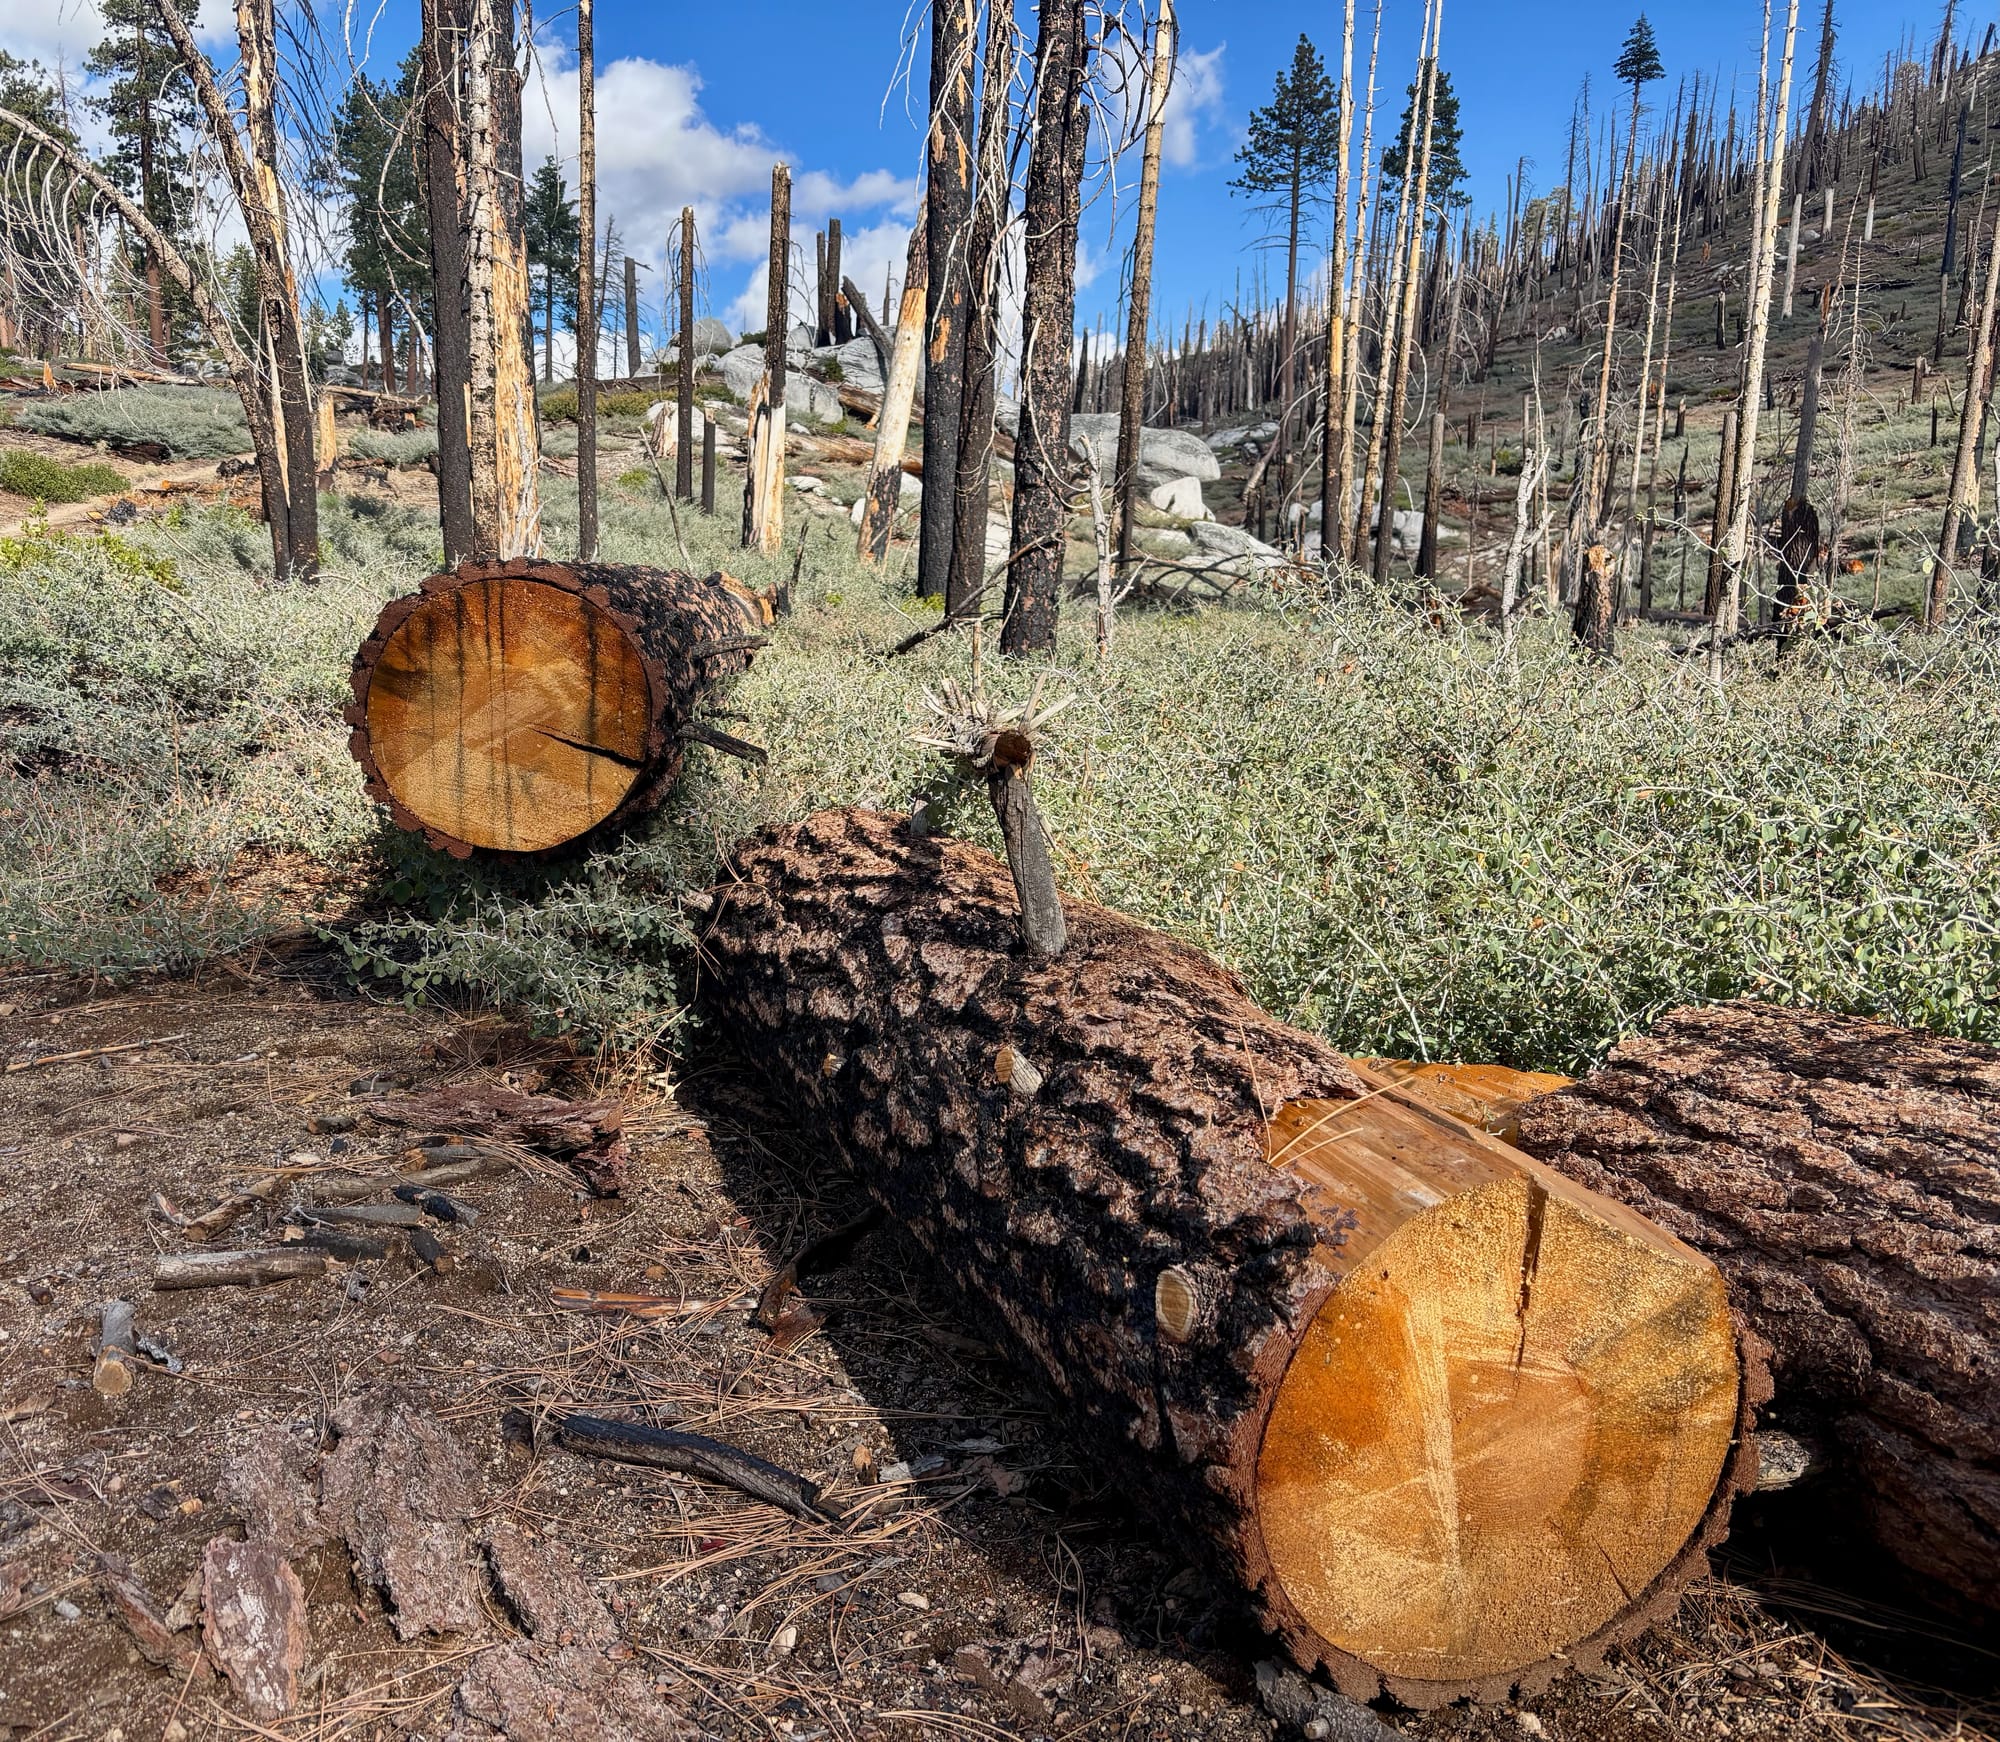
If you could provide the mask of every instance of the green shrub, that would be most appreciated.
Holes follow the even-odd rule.
[[[1361,586],[1316,608],[1272,599],[1193,615],[1125,609],[1111,663],[1097,666],[1088,610],[1070,609],[1053,660],[984,662],[985,684],[1004,695],[1076,693],[1050,732],[1036,777],[1066,890],[1168,928],[1231,963],[1268,1008],[1349,1050],[1575,1069],[1670,1006],[1753,994],[2000,1040],[2000,646],[1973,635],[1882,637],[1743,657],[1718,691],[1648,634],[1624,636],[1617,663],[1577,659],[1561,619],[1532,618],[1507,652],[1480,626],[1431,621]],[[437,564],[435,519],[392,507],[326,502],[327,579],[316,589],[270,589],[264,531],[244,515],[209,511],[123,539],[42,534],[0,545],[0,956],[85,966],[179,965],[251,935],[270,918],[213,890],[245,848],[291,848],[366,880],[375,906],[335,934],[355,971],[409,996],[475,995],[586,1035],[656,1038],[680,1019],[676,977],[688,961],[680,896],[713,876],[719,843],[831,803],[899,808],[945,789],[943,764],[918,744],[928,687],[971,677],[964,639],[939,635],[899,660],[883,653],[933,616],[911,605],[907,550],[880,576],[856,565],[848,525],[807,519],[778,558],[740,549],[734,487],[713,516],[678,510],[691,561],[767,585],[799,569],[794,610],[733,694],[734,731],[771,749],[761,770],[698,749],[658,813],[624,837],[538,867],[455,863],[379,823],[344,747],[347,665],[380,604]],[[607,561],[680,562],[667,501],[643,491],[605,495],[602,551]],[[546,548],[574,548],[574,486],[546,479]],[[991,813],[978,794],[954,806],[953,829],[996,846]]]
[[[632,491],[644,491],[656,489],[658,481],[655,473],[648,468],[634,467],[619,475],[616,481],[621,488]]]
[[[844,367],[837,357],[830,357],[823,360],[821,371],[823,379],[830,384],[838,384],[845,380]]]
[[[641,417],[662,395],[653,391],[625,389],[598,393],[597,408],[600,417]],[[577,391],[573,385],[541,393],[538,402],[543,420],[575,420],[578,410]]]
[[[401,466],[419,465],[438,452],[438,437],[435,430],[393,432],[365,429],[355,432],[348,440],[349,451],[358,457],[373,459]]]
[[[99,462],[69,465],[45,456],[20,450],[10,450],[0,454],[0,489],[48,504],[76,503],[123,490],[127,479],[115,467]]]
[[[23,404],[16,409],[15,420],[20,427],[83,441],[128,442],[160,442],[176,457],[219,457],[249,450],[250,439],[237,397],[231,392],[195,387],[128,387],[114,390],[80,393],[48,401]]]

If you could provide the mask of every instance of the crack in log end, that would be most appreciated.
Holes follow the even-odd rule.
[[[1680,1244],[1448,1115],[1384,1094],[1364,1103],[1291,1103],[1273,1120],[1273,1149],[1315,1219],[1339,1203],[1353,1215],[1341,1280],[1298,1341],[1275,1397],[1258,1453],[1257,1507],[1263,1540],[1283,1602],[1322,1640],[1391,1679],[1460,1686],[1553,1659],[1633,1612],[1638,1594],[1682,1564],[1715,1503],[1735,1436],[1740,1388],[1734,1328],[1719,1274]]]
[[[463,565],[425,580],[418,592],[387,606],[354,660],[351,748],[373,796],[388,800],[397,826],[421,831],[434,847],[462,858],[474,847],[524,855],[545,853],[651,807],[679,776],[684,756],[682,724],[718,699],[719,685],[748,667],[757,650],[743,632],[756,607],[719,574],[702,578],[638,567],[518,560]]]
[[[1528,1333],[1528,1316],[1535,1276],[1539,1263],[1548,1196],[1540,1181],[1531,1176],[1528,1180],[1529,1203],[1520,1264],[1520,1291],[1516,1314],[1521,1328],[1514,1366],[1519,1370],[1525,1355]]]
[[[601,757],[627,768],[637,770],[643,767],[643,762],[606,746],[589,743],[576,738],[569,737],[544,727],[532,727],[531,730],[585,754]]]

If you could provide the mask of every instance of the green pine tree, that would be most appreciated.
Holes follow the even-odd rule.
[[[539,167],[529,185],[524,208],[526,243],[533,293],[540,297],[544,313],[544,381],[553,379],[553,337],[559,317],[566,320],[575,310],[578,290],[581,235],[580,220],[555,158],[551,156]]]
[[[1463,134],[1459,119],[1459,104],[1446,71],[1439,66],[1436,77],[1429,174],[1426,184],[1426,199],[1434,210],[1453,210],[1467,205],[1469,198],[1463,188],[1468,175],[1461,154]],[[1407,89],[1405,107],[1390,144],[1381,153],[1381,171],[1387,193],[1398,193],[1408,168],[1403,141],[1411,136],[1410,119],[1419,102],[1419,86],[1414,80]],[[1423,131],[1421,115],[1415,135],[1420,163]]]
[[[1296,305],[1301,223],[1307,204],[1323,198],[1336,173],[1340,122],[1338,94],[1313,43],[1301,33],[1289,68],[1277,77],[1271,103],[1250,114],[1246,144],[1235,154],[1240,170],[1230,187],[1251,197],[1261,211],[1283,215],[1287,255],[1284,350],[1284,404],[1281,409],[1279,477],[1284,478],[1296,329]]]
[[[1629,33],[1619,59],[1615,64],[1614,73],[1619,82],[1632,86],[1636,105],[1640,87],[1664,77],[1664,67],[1658,51],[1654,33],[1646,16],[1642,11]]]
[[[427,305],[432,297],[427,215],[418,160],[418,132],[410,118],[419,67],[413,53],[393,86],[359,75],[346,94],[333,122],[331,172],[349,213],[345,277],[361,303],[364,323],[372,300],[377,312],[376,327],[393,333],[397,310],[408,302]]]
[[[196,98],[186,78],[171,76],[179,65],[179,56],[151,0],[103,0],[103,37],[85,60],[85,72],[103,87],[90,103],[105,122],[114,146],[103,160],[106,171],[164,236],[178,244],[185,238],[192,213],[188,192],[193,182],[193,141],[200,123]],[[143,245],[135,245],[135,262],[148,282],[149,339],[156,352],[165,353],[199,333],[194,314]]]

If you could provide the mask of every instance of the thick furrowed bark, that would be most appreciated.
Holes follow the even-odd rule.
[[[1519,1142],[1572,1179],[1627,1203],[1716,1259],[1737,1306],[1770,1347],[1777,1424],[1817,1439],[1845,1472],[1879,1542],[1906,1565],[1989,1610],[2000,1609],[2000,1344],[1993,1312],[2000,1270],[2000,1050],[1853,1018],[1741,1004],[1674,1013],[1643,1038],[1622,1042],[1589,1078],[1521,1109]]]
[[[477,847],[512,853],[543,852],[651,808],[679,775],[685,742],[719,684],[745,669],[772,615],[769,601],[729,578],[608,565],[577,565],[520,560],[466,565],[430,578],[420,592],[387,605],[353,662],[350,749],[364,769],[370,794],[388,805],[396,822],[461,858]]]
[[[1009,871],[986,853],[862,811],[826,813],[739,847],[702,944],[704,1004],[960,1287],[969,1316],[1043,1383],[1136,1500],[1236,1577],[1302,1664],[1324,1664],[1351,1695],[1389,1690],[1416,1705],[1536,1684],[1642,1626],[1698,1568],[1752,1459],[1738,1438],[1748,1406],[1720,1275],[1676,1240],[1257,1010],[1232,976],[1190,948],[1087,903],[1067,904],[1067,947],[1045,960],[1022,943]]]

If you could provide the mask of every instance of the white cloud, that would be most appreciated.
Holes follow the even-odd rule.
[[[1161,152],[1165,163],[1181,168],[1192,167],[1198,159],[1199,136],[1203,128],[1222,114],[1224,98],[1223,58],[1227,43],[1206,51],[1180,50],[1167,104]]]
[[[83,59],[103,35],[102,13],[96,0],[9,0],[0,17],[0,48],[21,58],[38,60],[51,69],[61,66],[76,75]],[[234,40],[233,12],[229,0],[200,0],[196,30],[198,38],[210,46]]]
[[[632,56],[602,65],[596,81],[599,216],[616,218],[622,246],[653,269],[641,294],[649,337],[662,338],[661,277],[683,205],[695,208],[700,266],[708,273],[697,301],[744,331],[764,326],[769,242],[769,186],[774,162],[793,162],[793,308],[798,319],[811,309],[812,233],[833,216],[843,220],[843,271],[865,287],[879,283],[884,266],[894,261],[898,279],[917,192],[915,180],[884,169],[868,170],[847,183],[823,170],[805,169],[755,125],[721,128],[701,109],[701,81],[695,69]],[[524,159],[530,175],[553,151],[574,188],[578,129],[578,78],[573,48],[544,38],[524,91]],[[719,280],[727,276],[738,285],[734,295]]]

